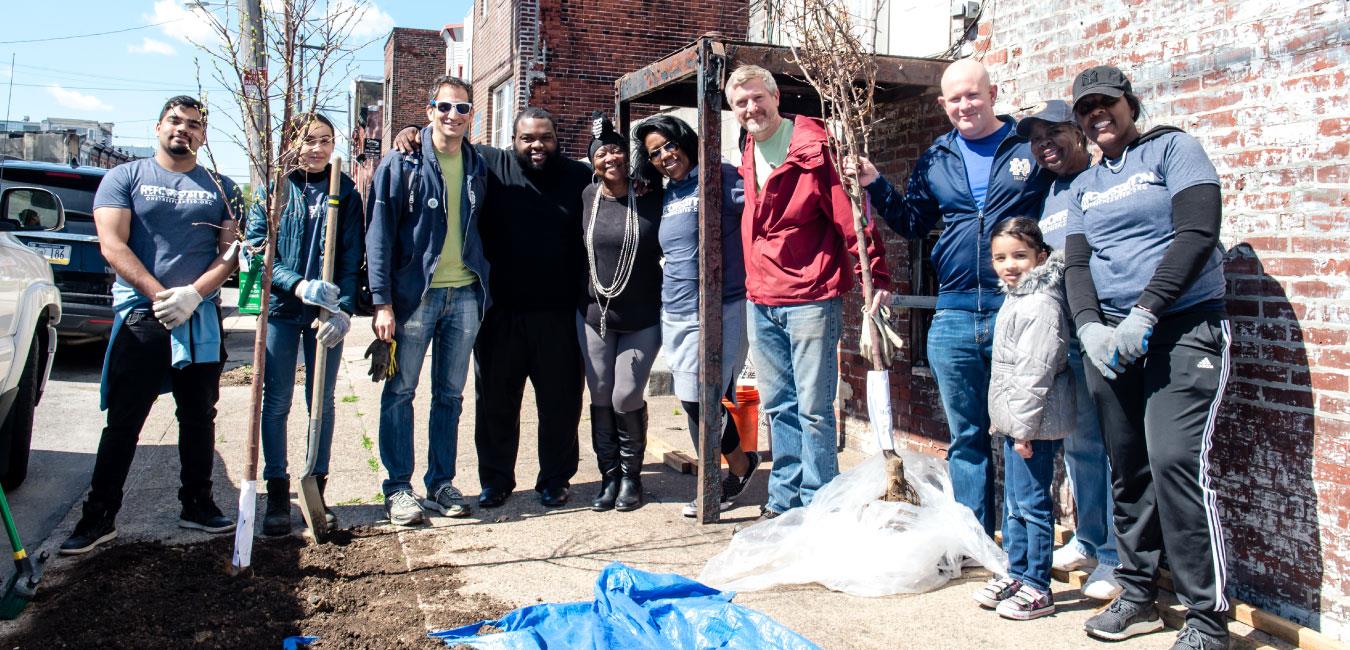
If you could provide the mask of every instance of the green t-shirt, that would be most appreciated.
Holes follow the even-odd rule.
[[[446,189],[444,200],[447,218],[447,231],[440,258],[431,278],[430,288],[462,287],[470,285],[476,280],[475,275],[463,264],[462,251],[464,237],[461,225],[461,206],[464,175],[463,154],[457,151],[453,156],[436,152]]]
[[[755,172],[757,188],[762,191],[766,181],[771,172],[785,161],[793,130],[793,124],[791,120],[784,118],[773,135],[761,142],[756,140],[754,149],[755,163]]]

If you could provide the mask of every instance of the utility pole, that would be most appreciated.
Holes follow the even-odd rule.
[[[242,49],[245,59],[242,66],[244,78],[243,90],[246,97],[246,138],[250,153],[250,176],[252,187],[256,190],[267,187],[268,179],[267,163],[271,152],[269,107],[267,100],[267,62],[266,39],[261,0],[245,0],[240,3],[240,21]]]

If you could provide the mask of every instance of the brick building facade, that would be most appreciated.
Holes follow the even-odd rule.
[[[1026,106],[1045,99],[1068,97],[1073,77],[1083,68],[1100,63],[1117,64],[1131,76],[1150,125],[1173,124],[1199,138],[1221,175],[1224,204],[1222,244],[1227,252],[1228,308],[1234,328],[1233,367],[1211,455],[1227,542],[1230,594],[1342,641],[1350,640],[1350,393],[1350,89],[1350,10],[1343,0],[1305,0],[1276,4],[1260,2],[1129,2],[1086,5],[1056,1],[986,3],[974,49],[1000,87],[1000,105]],[[908,340],[892,372],[895,425],[913,446],[939,453],[949,436],[935,387],[921,354],[922,341]],[[887,125],[873,148],[886,175],[902,180],[933,137],[950,128],[932,97],[887,107]],[[866,440],[865,362],[847,348],[844,352],[846,438],[853,445]],[[901,294],[912,291],[920,281],[900,270],[911,266],[914,245],[891,237],[886,241]],[[900,310],[897,329],[910,339],[911,319],[927,319],[932,312]],[[856,316],[847,326],[846,340],[857,340]]]
[[[507,97],[502,84],[511,86],[509,98],[514,107],[539,106],[558,114],[561,151],[569,157],[583,157],[590,138],[588,121],[591,111],[598,109],[613,114],[615,79],[679,49],[706,32],[716,31],[730,38],[744,38],[747,30],[748,0],[690,0],[678,4],[678,11],[672,11],[672,3],[651,1],[599,0],[580,2],[565,0],[474,0],[473,63],[476,113],[473,142],[493,143],[492,134],[510,130],[505,118],[512,114],[497,107],[498,100]]]
[[[428,85],[431,80],[446,73],[446,44],[439,29],[394,28],[385,43],[383,135],[383,150],[388,151],[397,132],[407,125],[423,125],[427,123],[426,110]]]

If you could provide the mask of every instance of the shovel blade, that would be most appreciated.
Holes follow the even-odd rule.
[[[300,481],[300,488],[298,492],[303,518],[310,533],[316,543],[323,543],[327,538],[329,532],[323,506],[323,498],[320,492],[317,477],[312,475],[303,477]]]

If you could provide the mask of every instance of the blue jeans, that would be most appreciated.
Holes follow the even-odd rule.
[[[818,490],[838,474],[836,421],[833,408],[838,378],[837,348],[842,332],[842,299],[835,299],[790,306],[764,306],[748,302],[749,336],[758,378],[758,388],[771,431],[773,467],[769,477],[767,508],[778,513],[809,504]]]
[[[1014,451],[1014,440],[1010,437],[1004,437],[1005,505],[1007,513],[1003,529],[1003,545],[1009,559],[1009,572],[1010,576],[1041,592],[1049,591],[1054,536],[1052,484],[1057,453],[1061,444],[1061,440],[1033,440],[1033,457],[1025,460]]]
[[[306,369],[315,368],[316,330],[302,324],[269,319],[266,340],[266,356],[261,424],[261,435],[264,459],[263,479],[289,478],[287,471],[287,420],[292,405],[298,354],[302,339]],[[334,389],[341,360],[342,344],[327,350],[325,391],[321,401],[322,407],[319,445],[315,475],[327,475],[334,424]],[[307,413],[312,409],[314,374],[307,371],[305,378],[305,398]]]
[[[996,515],[993,508],[994,473],[989,428],[988,394],[991,371],[993,333],[997,312],[982,313],[953,309],[941,309],[934,315],[928,336],[928,355],[951,433],[947,455],[949,472],[956,501],[970,508],[987,533],[993,535]]]
[[[473,286],[457,288],[434,288],[427,291],[417,309],[395,332],[397,373],[387,381],[381,394],[379,440],[381,460],[389,475],[381,487],[386,497],[402,490],[410,490],[413,467],[413,401],[428,346],[432,347],[432,401],[428,427],[428,467],[423,479],[428,494],[453,481],[456,470],[458,426],[462,408],[462,394],[466,381],[470,357],[480,322],[480,305]]]
[[[1077,424],[1075,432],[1063,441],[1066,470],[1075,502],[1076,526],[1074,537],[1069,543],[1075,544],[1086,557],[1097,557],[1100,564],[1117,566],[1116,536],[1112,522],[1112,504],[1110,467],[1096,406],[1089,389],[1080,352],[1076,344],[1070,347],[1069,364],[1076,378]]]

